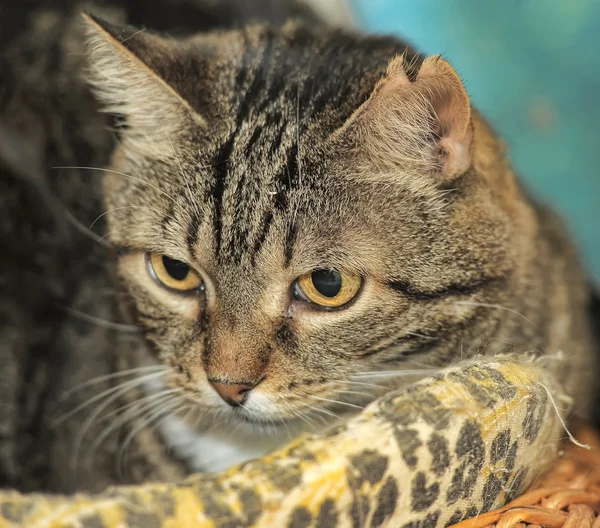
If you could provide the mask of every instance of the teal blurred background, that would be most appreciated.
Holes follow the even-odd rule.
[[[441,53],[451,61],[463,79],[474,103],[509,144],[511,159],[522,177],[538,196],[550,203],[566,217],[583,250],[585,262],[598,281],[600,274],[600,0],[353,0],[360,24],[372,31],[397,34],[425,54]]]

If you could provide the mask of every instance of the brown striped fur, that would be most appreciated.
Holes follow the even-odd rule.
[[[364,371],[396,368],[416,353],[420,362],[438,364],[500,350],[555,352],[579,349],[573,357],[586,362],[587,336],[581,312],[587,300],[569,251],[556,254],[548,241],[546,213],[526,201],[493,133],[477,113],[474,118],[473,165],[457,178],[441,178],[417,164],[418,174],[408,162],[387,160],[383,169],[372,160],[373,145],[363,154],[352,139],[328,141],[371,92],[396,54],[406,53],[413,72],[420,67],[411,52],[394,40],[333,32],[320,32],[290,23],[279,30],[257,26],[244,31],[197,36],[153,56],[161,41],[133,30],[108,28],[109,33],[126,39],[123,45],[163,79],[175,77],[172,87],[193,110],[187,119],[173,113],[173,122],[151,129],[166,136],[147,145],[157,151],[148,157],[138,156],[137,143],[129,152],[127,131],[117,170],[144,177],[163,192],[113,174],[106,177],[106,193],[110,216],[111,239],[120,247],[158,250],[195,265],[208,282],[207,308],[182,326],[177,315],[165,310],[161,296],[141,295],[137,308],[161,357],[183,366],[194,385],[205,375],[227,381],[261,382],[261,390],[302,409],[306,392],[326,396],[337,380]],[[366,277],[363,290],[351,307],[332,313],[290,306],[289,285],[302,273],[322,267],[344,268]],[[135,291],[150,280],[138,268],[123,275]],[[181,63],[187,66],[184,83],[175,78]],[[553,329],[559,316],[565,320],[560,331]],[[586,393],[580,377],[574,384]],[[504,307],[471,306],[471,302]]]
[[[589,410],[594,361],[588,316],[588,292],[568,236],[552,213],[530,199],[517,182],[500,141],[478,112],[461,103],[471,113],[472,139],[468,168],[458,174],[443,161],[452,153],[440,147],[446,131],[431,128],[431,93],[444,90],[444,84],[375,108],[367,105],[380,82],[394,80],[400,55],[407,83],[417,83],[423,60],[401,41],[293,21],[281,26],[260,24],[175,38],[97,19],[87,23],[90,63],[72,68],[87,71],[100,105],[118,116],[119,141],[102,183],[109,242],[116,250],[97,271],[82,274],[108,284],[114,271],[121,286],[117,311],[119,324],[140,325],[143,337],[118,332],[106,346],[86,349],[97,365],[92,375],[159,363],[169,367],[168,386],[183,388],[185,400],[204,412],[200,427],[227,419],[244,431],[284,423],[294,434],[310,426],[300,420],[353,412],[381,393],[377,388],[359,388],[357,374],[404,369],[433,369],[476,356],[537,350],[573,398],[581,415]],[[361,292],[345,309],[319,311],[293,300],[290,287],[298,276],[323,266],[344,269],[365,277]],[[191,264],[204,278],[207,291],[195,297],[177,295],[160,288],[145,271],[143,251],[157,251]],[[179,477],[189,469],[165,452],[158,437],[144,428],[127,481]],[[71,471],[59,475],[61,463],[69,459],[80,421],[50,435],[54,461],[41,481],[47,489],[72,490]],[[206,380],[256,384],[263,400],[244,409],[229,409],[220,402]],[[83,475],[77,485],[90,488],[119,480],[113,473],[101,474],[119,443],[117,438]],[[91,280],[83,296],[90,311],[114,319],[113,304],[100,304]],[[103,137],[105,120],[89,102],[90,137]],[[78,375],[61,375],[63,386],[83,377],[81,349],[67,363]],[[393,377],[369,380],[384,386],[402,385],[415,377]],[[394,142],[373,141],[374,128],[399,134]],[[61,157],[57,164],[82,165],[102,162]],[[364,104],[366,126],[354,122]],[[35,487],[41,479],[30,477],[21,487]],[[73,41],[82,37],[83,20],[73,34]]]

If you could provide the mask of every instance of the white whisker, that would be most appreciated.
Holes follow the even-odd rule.
[[[366,392],[338,389],[333,389],[332,392],[344,394],[357,395],[359,396],[372,398],[375,397],[371,394]]]
[[[76,471],[79,458],[80,449],[86,434],[89,429],[94,422],[109,405],[132,389],[128,387],[125,387],[106,399],[106,401],[98,405],[82,425],[76,439],[73,457],[74,461],[74,470]],[[94,442],[92,450],[90,454],[90,460],[92,459],[92,455],[97,447],[106,436],[107,435],[102,436]],[[118,420],[114,420],[116,424],[120,425],[122,423]],[[111,425],[107,434],[114,430]]]
[[[350,380],[346,382],[352,385],[356,385],[368,387],[371,387],[382,390],[389,390],[389,387],[386,387],[386,386],[373,383],[361,382],[354,381]]]
[[[88,455],[91,460],[93,455],[101,444],[112,432],[126,424],[129,421],[135,419],[135,415],[142,415],[156,404],[161,404],[179,398],[179,396],[174,394],[175,390],[164,393],[154,394],[154,400],[142,402],[145,398],[135,401],[121,409],[122,412],[125,407],[131,407],[125,412],[123,412],[110,423],[95,440],[90,449]],[[102,418],[105,419],[109,416],[107,415]]]
[[[140,328],[134,325],[125,324],[106,320],[80,311],[70,307],[60,305],[58,306],[70,315],[100,327],[115,330],[126,332],[140,332]]]
[[[136,374],[143,372],[154,371],[162,371],[167,372],[170,368],[164,366],[157,365],[153,366],[146,366],[129,369],[95,377],[78,384],[67,390],[62,396],[63,399],[72,394],[86,387],[119,377]]]
[[[116,208],[109,209],[106,211],[97,216],[94,220],[90,225],[88,229],[91,230],[96,223],[102,218],[108,214],[110,213],[118,210],[129,209],[144,208],[144,207],[132,205],[127,205],[129,206],[114,207]],[[96,234],[92,232],[94,236],[98,237],[97,236]]]
[[[532,325],[534,325],[534,323],[517,311],[511,308],[506,307],[498,304],[492,304],[484,303],[469,301],[454,301],[454,304],[460,305],[485,307],[495,309],[503,310],[514,314],[520,317],[527,322]]]
[[[135,436],[143,429],[150,426],[155,420],[161,421],[167,414],[176,413],[178,409],[182,407],[181,400],[183,399],[180,397],[173,401],[169,400],[163,403],[146,417],[142,417],[140,423],[129,432],[118,451],[117,456],[117,468],[121,474],[123,458],[125,453]]]
[[[352,376],[353,380],[355,378],[361,379],[362,378],[378,377],[399,376],[429,375],[434,374],[437,369],[431,368],[433,369],[413,369],[395,370],[385,371],[363,372]]]
[[[314,411],[322,413],[332,417],[336,419],[341,419],[339,415],[327,409],[322,408],[310,405],[307,405],[307,407]]]
[[[113,233],[120,231],[124,229],[129,229],[139,227],[139,225],[137,224],[130,225],[120,226],[107,232],[103,235],[98,238],[98,242],[104,240],[108,237]]]
[[[326,398],[313,395],[308,395],[310,398],[335,404],[343,405],[362,410],[365,407],[354,404],[345,402]]]
[[[85,166],[57,166],[52,169],[60,169],[83,170],[94,170],[101,171],[118,175],[137,181],[148,186],[152,188],[166,197],[174,203],[177,204],[176,200],[165,192],[156,186],[144,180],[128,174],[106,168]]]
[[[373,383],[353,381],[351,379],[345,380],[340,380],[332,379],[331,382],[335,383],[344,384],[348,384],[360,386],[371,387],[384,390],[389,390],[389,387],[386,387],[386,386]]]
[[[405,335],[409,336],[413,336],[425,339],[434,340],[437,338],[430,336],[427,335],[414,332],[406,332]]]
[[[104,247],[110,248],[113,246],[107,241],[103,240],[99,240],[97,235],[92,231],[80,222],[69,210],[65,208],[64,212],[67,219],[79,232],[90,238]]]
[[[163,375],[163,371],[149,374],[120,384],[110,388],[90,398],[55,420],[53,424],[55,426],[60,424],[70,417],[74,415],[98,401],[122,389],[126,389],[130,390],[140,385],[149,379],[153,379]]]
[[[147,405],[153,405],[157,402],[155,401],[163,398],[164,396],[183,391],[183,389],[177,388],[175,389],[166,389],[159,392],[141,398],[120,407],[106,414],[99,419],[102,421],[107,420],[117,415],[124,415],[126,410],[128,413],[134,406],[138,412]]]
[[[171,147],[174,156],[177,162],[179,169],[182,181],[184,183],[190,204],[191,204],[197,216],[200,217],[200,210],[197,201],[194,196],[193,192],[187,179],[184,172],[180,157],[178,156],[173,143],[166,127],[163,126],[161,121],[161,127],[165,130],[165,134]]]
[[[198,406],[192,403],[189,404],[189,409],[186,413],[185,415],[180,417],[183,422],[186,423],[191,413],[198,408]]]
[[[313,427],[317,424],[312,419],[306,416],[302,413],[298,411],[291,411],[293,415],[299,418],[309,425],[309,427]]]
[[[193,423],[193,428],[197,428],[200,424],[203,418],[211,411],[211,407],[202,408],[197,406],[196,411],[197,411],[197,415]],[[203,411],[204,412],[199,412],[199,411]]]
[[[302,168],[300,156],[300,152],[301,148],[300,143],[300,84],[298,81],[297,88],[296,115],[296,141],[297,145],[296,154],[296,162],[298,173],[298,187],[300,188],[302,185]]]

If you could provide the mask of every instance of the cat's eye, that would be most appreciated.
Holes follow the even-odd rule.
[[[325,308],[337,308],[346,304],[356,296],[361,286],[362,280],[359,275],[331,269],[318,269],[299,277],[294,284],[294,294],[297,299],[313,303]]]
[[[147,267],[150,274],[158,283],[170,289],[185,292],[200,288],[202,284],[202,280],[197,272],[192,269],[189,265],[183,262],[158,253],[154,253],[148,252],[146,256]]]

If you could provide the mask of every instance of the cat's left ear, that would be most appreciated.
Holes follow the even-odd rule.
[[[398,56],[389,63],[385,77],[377,84],[368,100],[355,112],[338,133],[357,144],[369,161],[390,169],[400,166],[410,172],[435,174],[445,179],[449,179],[467,171],[471,164],[471,151],[473,136],[470,100],[458,75],[448,62],[437,56],[427,58],[412,81],[407,74],[404,56]]]
[[[176,43],[131,26],[117,25],[90,15],[84,15],[88,28],[89,80],[95,93],[107,112],[122,116],[125,121],[123,141],[125,148],[148,157],[159,158],[172,154],[173,144],[189,125],[204,124],[203,118],[182,94],[186,85],[179,86],[174,66],[180,56]]]

